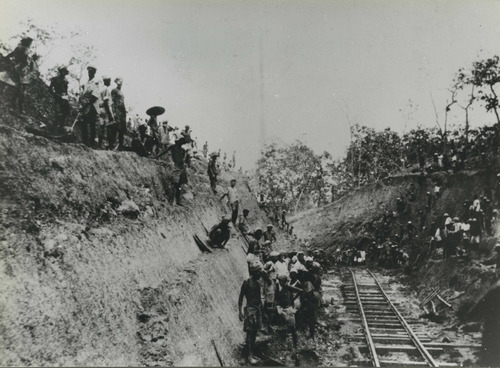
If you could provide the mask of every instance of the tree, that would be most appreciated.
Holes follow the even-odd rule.
[[[499,101],[495,89],[495,85],[500,82],[500,76],[499,57],[495,55],[491,58],[473,63],[473,68],[471,71],[471,78],[467,81],[478,88],[478,95],[480,95],[479,99],[484,102],[486,111],[488,112],[493,111],[496,118],[498,127],[500,127],[500,117],[498,113]]]
[[[355,124],[353,127],[353,140],[348,148],[345,161],[348,162],[354,160],[355,162],[353,176],[357,182],[358,186],[372,180],[376,181],[391,174],[401,170],[402,144],[401,139],[397,133],[388,128],[380,132],[376,131],[372,128]]]
[[[48,55],[57,47],[62,47],[59,41],[67,39],[71,40],[71,49],[72,57],[67,63],[61,61],[47,69],[47,75],[42,76],[47,80],[56,75],[59,67],[64,66],[68,68],[70,81],[75,80],[78,84],[79,89],[82,84],[82,80],[85,74],[86,67],[96,59],[96,52],[95,48],[80,41],[81,30],[77,28],[63,31],[59,29],[56,24],[45,26],[37,25],[32,19],[28,19],[19,23],[26,29],[20,34],[10,37],[11,40],[19,40],[28,36],[35,40],[32,52],[41,57],[36,59],[38,67],[43,63]],[[0,52],[7,53],[11,51],[9,47],[4,43],[0,41]],[[70,82],[70,93],[72,83]]]
[[[72,45],[72,51],[73,55],[68,64],[68,69],[70,73],[70,76],[74,78],[78,83],[80,89],[82,85],[82,80],[85,75],[85,70],[91,63],[95,61],[96,57],[95,58],[96,51],[94,46],[80,43]]]
[[[323,189],[325,185],[323,177],[323,169],[321,163],[321,156],[316,155],[310,148],[298,140],[290,145],[279,146],[275,143],[266,145],[262,152],[257,164],[258,168],[259,184],[266,193],[268,207],[275,212],[284,209],[294,209],[295,213],[301,204],[306,199],[312,200],[320,204],[324,202],[324,198]]]
[[[468,142],[470,121],[469,123],[469,110],[476,98],[474,94],[474,90],[475,86],[471,81],[471,77],[465,73],[464,69],[459,69],[458,73],[453,82],[453,88],[458,91],[459,90],[465,90],[468,85],[470,86],[470,93],[468,93],[465,102],[461,103],[462,102],[457,102],[457,104],[460,108],[464,110],[465,114],[465,141]]]
[[[38,64],[41,65],[45,59],[53,50],[57,41],[67,38],[65,34],[58,32],[55,25],[51,25],[43,27],[37,24],[30,17],[26,20],[19,23],[25,28],[25,31],[18,35],[11,37],[11,39],[21,39],[28,36],[36,40],[35,47],[35,51],[39,58]]]

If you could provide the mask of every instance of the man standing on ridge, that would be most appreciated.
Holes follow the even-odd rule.
[[[126,109],[124,101],[124,95],[121,89],[123,82],[122,78],[115,78],[116,87],[111,91],[112,105],[116,123],[116,127],[118,131],[118,145],[115,149],[122,149],[124,144],[124,136],[126,132],[127,128],[126,123]]]
[[[217,162],[218,154],[217,152],[213,152],[210,156],[207,173],[208,173],[211,188],[214,194],[217,194],[217,188],[216,190],[217,182],[217,178],[220,172],[219,168],[217,166]]]
[[[63,133],[65,123],[70,111],[70,107],[68,99],[68,81],[66,80],[66,76],[69,73],[66,67],[59,67],[58,70],[58,75],[52,78],[49,88],[53,95],[55,100],[56,121],[54,125],[54,132]]]
[[[100,123],[101,123],[99,135],[99,144],[102,145],[105,133],[107,135],[108,145],[108,149],[113,149],[116,141],[117,129],[112,107],[113,104],[111,96],[111,86],[110,88],[111,81],[111,77],[104,76],[103,79],[104,86],[101,91],[101,113],[100,111],[101,119]]]
[[[24,105],[25,85],[30,83],[30,74],[33,68],[33,61],[28,54],[33,41],[32,37],[24,37],[13,51],[4,58],[11,60],[13,65],[12,76],[16,86],[16,91],[13,97],[14,108],[18,108],[20,113],[23,113]]]
[[[174,163],[176,168],[175,172],[176,176],[176,180],[174,183],[175,196],[175,200],[177,205],[182,206],[181,201],[181,189],[182,185],[188,183],[188,178],[185,163],[186,150],[182,147],[186,142],[184,138],[180,138],[175,141],[175,144],[170,146],[163,152],[155,157],[158,158],[167,153],[171,151],[172,159]]]
[[[164,120],[166,121],[163,121],[159,128],[159,130],[160,144],[163,150],[168,148],[170,144],[170,131],[173,130],[168,124],[168,120]]]
[[[205,158],[207,157],[208,153],[208,143],[207,140],[203,146],[203,148],[202,152]]]
[[[220,199],[221,201],[224,197],[228,196],[228,202],[232,212],[231,219],[231,220],[234,226],[238,217],[238,215],[239,201],[236,186],[235,188],[236,183],[236,179],[232,178],[230,182],[230,187],[227,188],[227,192],[223,194],[223,195]]]
[[[100,92],[99,89],[99,82],[95,79],[96,69],[94,66],[88,66],[87,68],[89,80],[83,87],[80,101],[83,119],[82,130],[82,142],[91,148],[95,145],[96,129],[96,125],[98,117]]]

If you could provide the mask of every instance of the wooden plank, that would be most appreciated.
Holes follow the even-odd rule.
[[[197,235],[193,235],[195,242],[199,248],[202,252],[211,253],[212,253],[212,250],[208,248],[208,247]]]
[[[451,308],[452,308],[452,305],[446,301],[438,294],[436,295],[439,300],[448,307]]]
[[[466,348],[479,349],[482,347],[481,344],[469,344],[441,343],[429,343],[431,342],[423,344],[427,347],[432,347],[451,348]]]
[[[379,353],[380,351],[387,352],[412,352],[419,351],[417,347],[413,345],[396,345],[392,344],[388,345],[376,344],[376,349]],[[430,352],[442,352],[443,350],[442,348],[438,348],[433,347],[426,349]]]

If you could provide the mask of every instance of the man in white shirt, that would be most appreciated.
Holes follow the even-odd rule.
[[[282,252],[280,252],[278,256],[276,262],[275,260],[274,265],[278,278],[280,275],[284,275],[289,276],[288,266],[286,262],[284,260],[284,253]]]
[[[111,95],[111,78],[104,75],[103,80],[104,85],[100,92],[101,97],[100,106],[100,122],[99,143],[101,146],[105,134],[107,135],[108,145],[108,149],[114,149],[118,132],[114,116],[112,107],[113,103]]]
[[[227,192],[223,194],[223,195],[220,199],[221,201],[224,197],[228,196],[228,203],[231,208],[232,213],[231,218],[233,225],[235,225],[238,217],[239,200],[238,197],[237,188],[235,187],[236,183],[236,179],[231,179],[230,183],[230,187],[228,187]]]
[[[96,125],[99,115],[99,98],[100,100],[99,83],[95,78],[96,70],[95,66],[88,66],[87,68],[89,80],[83,87],[80,100],[81,110],[83,123],[82,126],[82,139],[83,143],[91,147],[95,146],[96,129]]]

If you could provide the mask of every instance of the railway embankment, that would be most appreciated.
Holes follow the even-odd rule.
[[[227,250],[216,250],[210,254],[202,253],[193,240],[193,234],[205,237],[205,228],[210,228],[229,210],[210,189],[204,160],[194,160],[188,171],[189,183],[183,196],[183,206],[173,205],[173,165],[170,161],[141,158],[134,153],[93,150],[79,144],[60,143],[25,132],[26,125],[38,125],[40,117],[16,116],[4,110],[0,119],[1,206],[0,279],[0,365],[202,365],[220,365],[217,352],[227,365],[237,365],[240,349],[236,347],[245,340],[241,323],[238,319],[237,302],[240,284],[247,274],[242,238],[231,238]],[[265,218],[261,215],[253,193],[240,175],[238,182],[241,206],[249,209],[252,226],[265,225]],[[229,173],[224,173],[220,185],[228,185]]]
[[[490,169],[470,170],[453,173],[438,172],[423,176],[412,174],[387,178],[377,183],[364,186],[332,203],[319,209],[312,210],[290,219],[299,238],[307,240],[311,249],[325,249],[326,259],[331,260],[344,249],[354,248],[367,250],[373,241],[379,242],[376,235],[381,233],[384,215],[391,212],[394,217],[389,229],[384,229],[391,234],[390,239],[410,255],[407,267],[392,268],[384,271],[397,276],[401,282],[411,287],[418,299],[423,300],[434,288],[439,288],[439,296],[452,305],[451,309],[437,299],[436,305],[444,327],[480,331],[480,323],[467,320],[466,313],[476,299],[486,291],[496,278],[495,267],[490,260],[495,256],[494,247],[500,233],[500,221],[494,222],[491,235],[484,231],[476,253],[471,257],[456,255],[447,260],[443,260],[442,249],[435,249],[429,254],[430,229],[433,222],[444,221],[443,215],[447,213],[452,217],[459,217],[464,223],[465,202],[472,202],[475,194],[493,199],[497,170]],[[405,232],[409,220],[416,226],[411,240]],[[465,241],[458,247],[464,250]],[[398,197],[403,205],[398,206]]]

